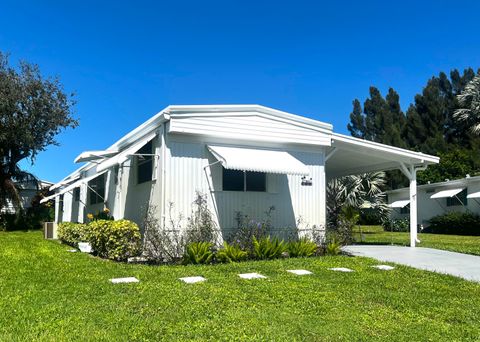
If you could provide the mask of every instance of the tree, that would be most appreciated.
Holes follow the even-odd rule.
[[[461,92],[457,97],[459,104],[460,108],[455,111],[454,116],[456,119],[467,124],[472,132],[476,134],[480,134],[480,71],[465,87],[464,91]]]
[[[361,138],[365,138],[365,121],[364,117],[362,113],[362,108],[359,100],[355,99],[353,102],[353,110],[351,114],[350,112],[350,122],[347,126],[348,129],[353,137]]]
[[[75,102],[72,94],[66,95],[58,78],[43,78],[37,65],[21,61],[17,69],[9,65],[8,56],[0,52],[0,207],[2,207],[10,200],[15,207],[20,208],[20,198],[15,183],[36,179],[33,175],[23,170],[19,166],[20,161],[27,159],[33,164],[38,153],[45,150],[49,145],[58,145],[55,137],[60,131],[69,127],[74,128],[79,124],[72,116],[72,109]]]

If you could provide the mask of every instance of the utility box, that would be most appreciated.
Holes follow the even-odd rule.
[[[45,239],[57,239],[57,223],[55,222],[45,222],[44,225],[44,235]]]

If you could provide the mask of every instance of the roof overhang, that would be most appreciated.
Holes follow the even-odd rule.
[[[469,194],[468,193],[467,198],[480,198],[480,192],[477,192]]]
[[[387,145],[356,138],[336,133],[332,133],[332,143],[331,147],[327,148],[326,159],[326,173],[328,178],[335,178],[354,174],[358,174],[370,172],[391,170],[400,168],[402,164],[409,165],[413,165],[417,167],[436,164],[440,161],[438,157],[425,154]]]
[[[300,161],[287,152],[282,151],[232,147],[207,145],[209,150],[225,169],[271,173],[281,174],[302,175],[308,175],[309,171],[308,167]]]

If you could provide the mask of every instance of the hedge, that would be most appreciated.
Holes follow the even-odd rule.
[[[444,234],[461,235],[465,235],[480,236],[480,215],[470,212],[450,212],[448,213],[436,216],[429,220],[430,225],[422,231],[426,233]]]

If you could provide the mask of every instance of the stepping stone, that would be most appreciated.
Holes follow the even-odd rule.
[[[246,273],[244,274],[239,274],[239,277],[243,279],[253,279],[268,278],[260,274],[256,273]]]
[[[394,267],[387,265],[375,265],[370,267],[375,268],[381,270],[389,271],[394,269],[396,267]]]
[[[329,270],[340,272],[354,272],[354,270],[347,268],[342,267],[339,267],[335,268],[329,268]]]
[[[137,283],[140,281],[137,278],[133,277],[127,277],[123,278],[114,278],[109,280],[114,284],[125,283]]]
[[[78,251],[75,249],[71,249],[66,251],[69,252],[74,253]]]
[[[307,270],[288,270],[286,271],[297,275],[308,275],[313,274],[313,273]]]
[[[207,280],[206,278],[199,276],[194,276],[190,277],[186,277],[180,278],[178,279],[186,283],[191,284],[199,282],[202,282]]]

